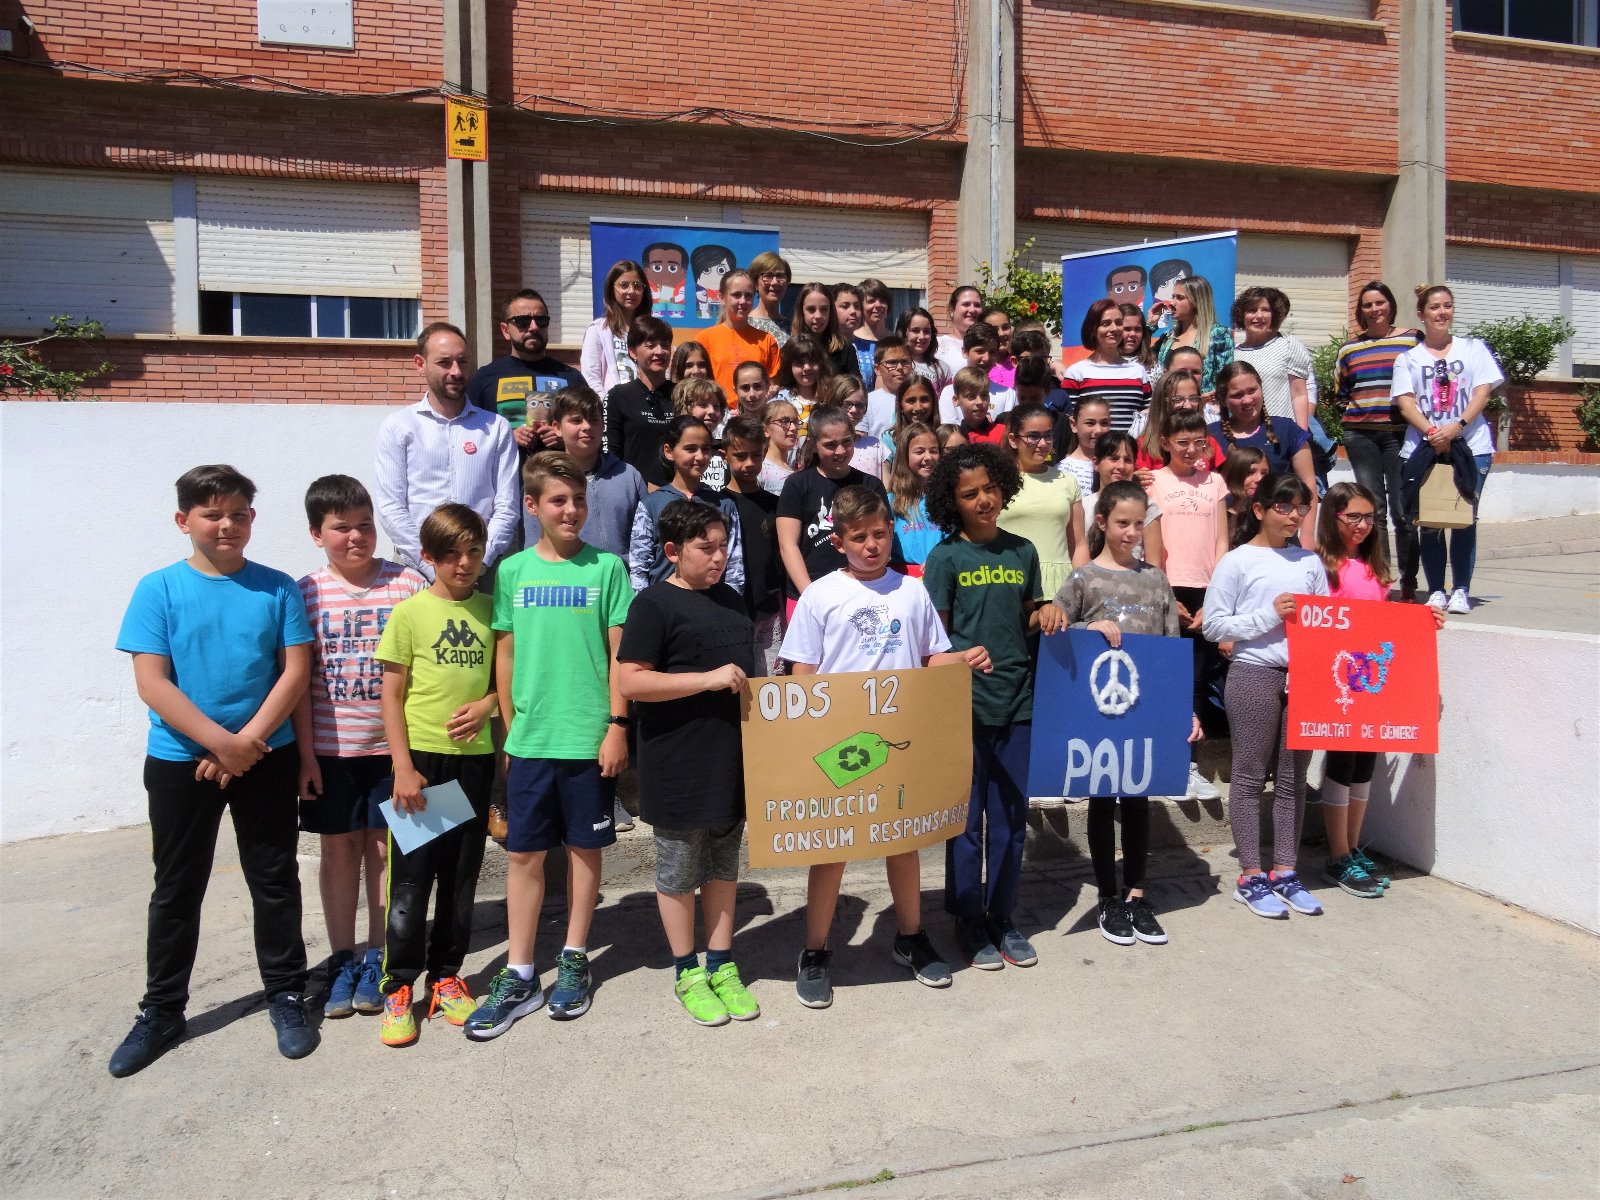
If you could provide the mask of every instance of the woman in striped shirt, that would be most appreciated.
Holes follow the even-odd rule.
[[[1335,365],[1335,392],[1343,411],[1346,450],[1358,483],[1374,494],[1378,529],[1384,537],[1385,560],[1398,563],[1403,600],[1415,599],[1420,552],[1415,529],[1404,520],[1400,498],[1401,449],[1407,425],[1390,395],[1396,359],[1417,344],[1420,334],[1414,329],[1396,330],[1397,304],[1389,287],[1375,279],[1363,285],[1356,302],[1355,320],[1361,332],[1341,346]],[[1392,550],[1386,526],[1392,517],[1394,532]]]
[[[1109,406],[1112,432],[1127,432],[1136,416],[1147,409],[1152,395],[1147,373],[1141,362],[1125,360],[1122,351],[1123,316],[1116,301],[1102,299],[1094,302],[1087,311],[1080,330],[1082,346],[1092,352],[1089,358],[1072,363],[1064,372],[1061,386],[1075,405],[1092,398],[1102,399]]]

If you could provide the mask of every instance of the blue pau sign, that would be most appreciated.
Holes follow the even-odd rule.
[[[1114,650],[1098,631],[1070,629],[1040,639],[1028,788],[1031,796],[1182,795],[1187,786],[1192,707],[1193,649],[1186,639],[1123,634],[1120,648]]]

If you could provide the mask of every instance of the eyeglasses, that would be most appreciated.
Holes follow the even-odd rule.
[[[765,283],[780,282],[788,284],[790,277],[781,273],[764,273],[758,277],[757,283]]]
[[[1171,445],[1178,450],[1186,452],[1192,452],[1200,448],[1206,444],[1205,440],[1185,439],[1179,440],[1172,440]]]
[[[1271,510],[1281,516],[1295,516],[1304,517],[1310,512],[1310,505],[1304,504],[1297,505],[1286,502],[1278,502],[1271,505]]]
[[[1375,521],[1375,514],[1371,513],[1357,514],[1343,513],[1339,515],[1339,519],[1347,524],[1358,527],[1372,525]]]
[[[1053,433],[1048,431],[1029,431],[1017,435],[1019,440],[1034,445],[1048,443],[1053,439]]]
[[[878,364],[882,367],[888,369],[905,370],[911,368],[912,362],[909,358],[905,359],[891,359],[885,358]]]
[[[775,425],[786,429],[799,427],[800,421],[796,418],[775,418],[767,422],[768,425]]]
[[[521,314],[507,317],[505,323],[512,326],[520,331],[527,331],[532,324],[542,329],[547,328],[551,322],[551,317],[547,314]]]

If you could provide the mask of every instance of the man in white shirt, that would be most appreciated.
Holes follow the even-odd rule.
[[[522,506],[517,447],[509,422],[495,413],[467,404],[468,352],[463,335],[455,326],[438,321],[422,330],[413,363],[428,387],[419,403],[390,415],[379,429],[375,457],[375,496],[380,523],[395,545],[396,557],[432,579],[434,573],[421,559],[419,530],[423,521],[439,505],[450,502],[466,503],[483,517],[488,530],[485,579],[490,578],[489,568],[510,549]]]

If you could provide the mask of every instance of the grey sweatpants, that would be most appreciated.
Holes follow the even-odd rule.
[[[1229,796],[1230,822],[1241,872],[1249,874],[1260,870],[1262,795],[1269,767],[1274,770],[1274,862],[1294,866],[1303,814],[1310,752],[1289,750],[1286,745],[1286,670],[1236,661],[1230,666],[1224,690],[1224,701],[1231,731],[1232,766]]]

